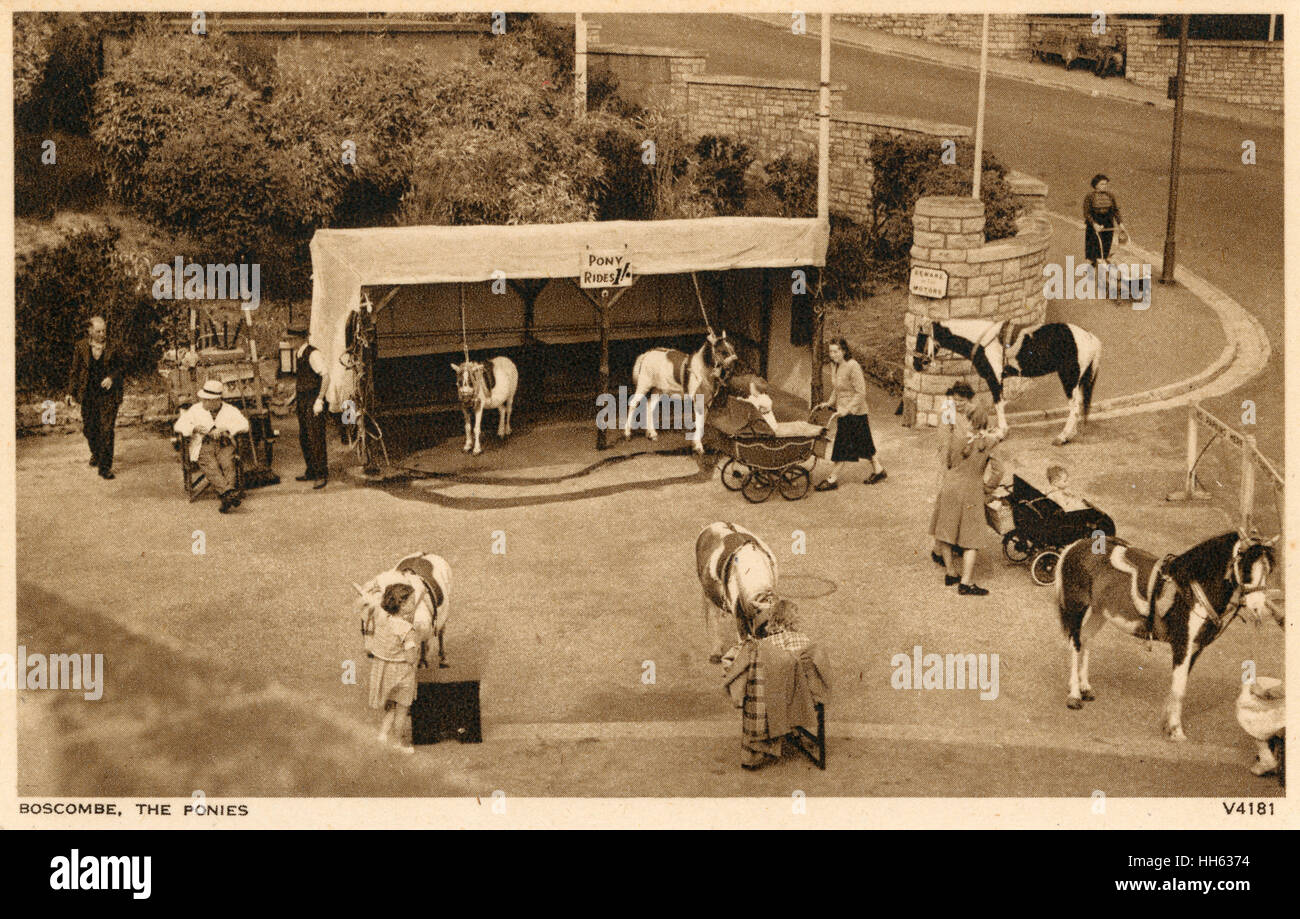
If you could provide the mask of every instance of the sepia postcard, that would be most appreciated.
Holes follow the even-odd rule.
[[[1297,205],[1286,175],[1284,5],[838,2],[810,11],[762,1],[552,4],[218,4],[186,11],[127,3],[15,3],[0,29],[11,56],[11,278],[2,301],[4,426],[0,628],[0,827],[33,829],[413,827],[1266,829],[1297,825],[1285,782],[1289,431],[1286,244]],[[50,886],[79,884],[75,852]]]

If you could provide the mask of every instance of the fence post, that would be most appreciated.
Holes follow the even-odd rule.
[[[1183,489],[1166,495],[1166,500],[1173,502],[1193,500],[1206,500],[1210,497],[1208,493],[1198,487],[1195,470],[1198,459],[1198,440],[1197,415],[1200,403],[1190,403],[1188,409],[1186,435],[1186,459],[1184,484]]]
[[[1251,532],[1253,521],[1253,510],[1255,494],[1255,468],[1254,457],[1256,450],[1256,436],[1252,434],[1245,434],[1242,452],[1241,487],[1241,526],[1247,532]]]

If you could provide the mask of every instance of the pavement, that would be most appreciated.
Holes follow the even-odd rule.
[[[1139,86],[1121,77],[1100,78],[1089,70],[1079,67],[1067,69],[1059,62],[1009,58],[992,55],[987,58],[989,74],[1036,85],[1084,93],[1092,97],[1101,97],[1172,110],[1175,103],[1158,90]],[[978,72],[980,67],[980,51],[949,46],[872,29],[856,24],[836,20],[832,22],[832,42],[901,58],[938,64],[951,68]],[[1185,110],[1246,123],[1281,126],[1285,118],[1281,115],[1188,95],[1184,102]],[[738,16],[789,32],[790,27],[789,14],[737,14]],[[808,34],[820,36],[820,17],[808,16]]]
[[[78,435],[24,439],[17,455],[18,639],[30,649],[105,653],[106,691],[99,702],[68,693],[21,693],[19,786],[24,794],[208,795],[411,795],[720,796],[791,793],[864,796],[1039,795],[1276,795],[1277,784],[1250,776],[1251,746],[1236,724],[1233,703],[1242,659],[1255,659],[1264,674],[1282,673],[1282,633],[1233,628],[1203,655],[1191,679],[1184,716],[1191,742],[1168,744],[1156,727],[1168,677],[1168,651],[1103,630],[1092,665],[1099,701],[1076,713],[1064,707],[1066,654],[1049,591],[1002,558],[991,530],[976,575],[993,594],[969,599],[941,586],[924,531],[936,478],[934,432],[900,428],[889,395],[872,390],[869,405],[888,480],[870,488],[852,471],[838,492],[751,505],[708,474],[682,475],[682,434],[665,432],[653,453],[600,467],[611,488],[479,505],[467,501],[511,486],[484,480],[494,475],[545,478],[511,460],[513,445],[487,436],[473,481],[431,480],[410,485],[442,493],[435,501],[364,485],[338,472],[355,458],[335,447],[335,477],[323,492],[292,481],[301,463],[292,447],[277,453],[283,484],[252,492],[237,513],[219,516],[213,500],[184,501],[176,457],[165,438],[135,430],[120,439],[116,480],[104,483],[88,469]],[[698,528],[715,519],[738,521],[765,536],[778,554],[783,591],[796,600],[806,627],[832,649],[836,689],[829,717],[832,767],[824,774],[795,758],[750,777],[738,768],[739,717],[719,690],[717,668],[707,662],[691,553]],[[483,745],[437,745],[404,759],[376,748],[349,588],[414,549],[443,553],[454,570],[448,645],[453,674],[483,680]],[[1146,416],[1092,422],[1079,442],[1052,448],[1048,431],[1015,428],[1003,448],[1009,467],[1039,482],[1049,461],[1070,467],[1075,487],[1116,518],[1119,534],[1162,553],[1229,528],[1231,502],[1170,506],[1163,495],[1178,484],[1182,443],[1155,438]],[[999,654],[1001,672],[998,698],[983,702],[971,691],[908,692],[890,688],[893,658],[920,645],[928,652]],[[550,441],[551,467],[598,463],[591,436],[564,419],[517,415],[519,430]],[[281,435],[291,444],[293,419],[283,420]]]

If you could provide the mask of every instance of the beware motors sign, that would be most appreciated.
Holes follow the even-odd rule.
[[[909,289],[910,293],[920,296],[931,298],[943,298],[947,291],[948,275],[946,271],[918,266],[912,266],[910,276]]]
[[[598,250],[587,247],[584,253],[579,277],[580,287],[589,288],[630,287],[634,282],[626,246],[616,250]]]

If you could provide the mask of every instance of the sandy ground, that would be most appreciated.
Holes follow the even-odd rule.
[[[1089,795],[1270,795],[1278,785],[1247,773],[1252,751],[1232,712],[1241,663],[1257,640],[1261,674],[1282,672],[1281,632],[1234,627],[1205,654],[1193,674],[1183,716],[1192,742],[1176,746],[1161,739],[1156,722],[1168,682],[1169,654],[1106,629],[1097,643],[1092,677],[1100,699],[1079,713],[1064,707],[1067,655],[1050,592],[1000,558],[993,532],[976,576],[993,594],[970,599],[944,587],[928,556],[928,498],[935,482],[932,434],[902,430],[882,394],[873,400],[874,426],[890,479],[868,489],[852,474],[838,492],[755,506],[700,476],[660,486],[637,476],[675,476],[682,456],[628,460],[623,489],[556,502],[475,509],[472,499],[496,486],[453,484],[472,500],[399,497],[340,475],[321,493],[291,480],[301,467],[291,419],[283,421],[277,467],[286,484],[251,493],[238,513],[219,516],[214,499],[185,503],[175,454],[161,436],[122,436],[115,482],[96,478],[79,435],[24,439],[18,449],[19,640],[31,650],[105,653],[105,698],[92,704],[71,693],[23,693],[20,786],[24,794],[277,795],[433,794],[738,795],[804,790],[847,795]],[[693,541],[701,526],[717,519],[738,521],[765,536],[778,555],[784,586],[798,601],[806,629],[831,649],[837,693],[830,708],[831,768],[823,774],[795,758],[754,776],[738,769],[739,717],[721,692],[718,668],[708,663],[693,565]],[[439,744],[405,760],[373,746],[374,716],[364,705],[366,672],[349,588],[415,549],[442,553],[455,571],[448,649],[453,675],[482,679],[483,745]],[[1181,415],[1094,422],[1082,442],[1052,449],[1042,428],[1014,432],[1003,450],[1032,478],[1051,460],[1072,467],[1076,486],[1114,516],[1122,536],[1164,552],[1228,528],[1222,507],[1166,505],[1181,459],[1176,437]],[[892,657],[918,646],[930,652],[999,654],[999,696],[982,702],[974,692],[892,690]],[[557,458],[592,461],[591,433],[558,424]],[[791,554],[796,531],[806,534],[807,554]],[[357,684],[343,681],[347,660],[358,665]],[[654,684],[642,682],[646,661],[654,661]],[[492,437],[481,461],[503,448]]]

